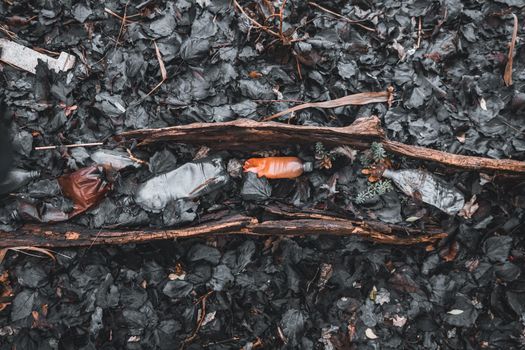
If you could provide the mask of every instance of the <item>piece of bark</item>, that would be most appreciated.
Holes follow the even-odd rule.
[[[239,119],[231,122],[211,123],[197,123],[158,129],[144,129],[125,132],[117,136],[117,139],[137,139],[142,140],[142,144],[148,144],[165,141],[193,144],[199,144],[218,149],[245,150],[259,150],[287,146],[291,144],[302,144],[310,145],[321,142],[327,146],[335,146],[346,145],[359,149],[368,149],[373,141],[382,142],[386,150],[392,153],[415,159],[431,161],[453,168],[489,172],[499,171],[520,174],[525,174],[525,162],[511,159],[494,159],[482,157],[459,155],[417,146],[408,145],[386,139],[384,132],[381,127],[379,118],[372,116],[357,119],[352,125],[344,127],[323,127],[294,125],[271,122],[258,122],[246,119]]]
[[[385,149],[389,152],[408,157],[423,160],[439,163],[444,165],[461,169],[487,171],[497,171],[519,173],[525,173],[525,162],[516,160],[506,159],[496,159],[472,156],[459,155],[418,146],[407,145],[396,141],[384,140],[382,142]]]
[[[142,144],[148,144],[163,141],[172,141],[190,144],[201,144],[218,149],[260,149],[266,147],[281,147],[290,143],[303,144],[322,142],[327,145],[347,144],[356,147],[366,147],[373,141],[377,141],[385,136],[377,116],[368,118],[359,118],[349,126],[343,127],[330,127],[302,126],[271,122],[259,122],[248,119],[239,119],[229,122],[207,123],[194,123],[186,125],[155,129],[142,129],[125,132],[118,135],[117,139],[137,139],[142,140]]]
[[[418,235],[422,234],[422,230],[406,226],[385,223],[380,221],[367,220],[367,221],[347,219],[340,215],[332,213],[326,211],[307,209],[300,211],[293,207],[278,203],[274,204],[262,206],[262,209],[267,213],[280,217],[288,219],[310,219],[347,222],[357,226],[361,226],[368,229],[389,235],[397,233],[403,234]],[[427,226],[425,231],[429,234],[436,234],[444,232],[437,227]]]
[[[398,245],[410,245],[422,243],[434,243],[447,236],[447,233],[428,234],[404,237],[382,233],[368,226],[346,220],[322,220],[312,219],[259,221],[255,218],[239,215],[235,215],[221,220],[190,227],[170,229],[118,230],[102,230],[88,229],[69,224],[43,225],[26,225],[16,232],[0,232],[0,247],[34,246],[39,247],[64,247],[87,246],[106,244],[116,244],[139,243],[169,239],[219,235],[251,235],[264,236],[273,235],[290,236],[323,235],[358,236],[364,239],[379,243]]]

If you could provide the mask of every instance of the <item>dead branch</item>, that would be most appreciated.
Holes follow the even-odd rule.
[[[323,235],[358,236],[371,242],[399,245],[410,245],[422,243],[434,243],[447,236],[447,233],[424,234],[415,236],[402,237],[381,232],[366,223],[353,222],[349,220],[313,219],[278,220],[259,222],[256,218],[239,215],[235,215],[216,221],[209,222],[196,226],[171,229],[117,230],[104,230],[88,229],[70,224],[58,224],[45,226],[29,224],[24,226],[16,232],[0,232],[0,247],[17,247],[21,246],[40,247],[64,247],[87,246],[106,244],[117,244],[140,243],[158,240],[216,235],[247,235],[266,236],[271,235],[290,236]]]
[[[341,127],[330,127],[302,126],[271,122],[258,122],[246,119],[239,119],[231,122],[215,123],[200,123],[157,129],[145,129],[130,131],[118,135],[118,139],[134,138],[142,140],[142,145],[163,141],[171,141],[192,144],[203,144],[216,149],[224,149],[257,150],[279,147],[291,144],[314,144],[321,141],[328,146],[348,145],[358,149],[368,149],[373,141],[382,142],[386,150],[392,153],[415,159],[430,161],[458,169],[492,172],[499,171],[520,174],[525,174],[525,162],[511,159],[495,159],[473,156],[459,155],[417,146],[408,145],[386,139],[378,117],[358,118],[351,126]]]

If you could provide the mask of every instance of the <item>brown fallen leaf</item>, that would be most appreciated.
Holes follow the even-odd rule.
[[[2,262],[5,257],[5,256],[9,250],[10,250],[30,255],[32,254],[28,253],[27,252],[27,251],[36,252],[38,252],[48,256],[54,261],[56,261],[56,259],[52,252],[46,249],[37,247],[29,246],[19,246],[17,247],[13,247],[5,248],[0,250],[0,263]],[[32,255],[35,256],[37,255]]]
[[[162,80],[145,96],[149,96],[161,86],[167,79],[167,72],[159,49],[155,41],[154,41],[156,56],[159,63],[159,65],[161,73]]]
[[[458,215],[466,219],[470,219],[475,213],[479,208],[479,204],[476,203],[476,199],[477,199],[476,195],[473,195],[471,199],[467,202],[464,204],[463,208],[459,211]]]
[[[156,42],[154,42],[156,54],[158,60],[161,73],[161,78],[162,76],[163,81],[167,79],[167,71],[165,67],[164,63],[162,59],[162,56]]]
[[[5,298],[11,297],[13,296],[13,292],[11,287],[10,284],[8,271],[4,271],[4,272],[0,274],[0,291],[1,289],[0,297]],[[0,303],[0,311],[4,310],[9,304],[10,306],[10,302],[2,302],[4,303]]]
[[[516,15],[512,14],[514,21],[514,26],[511,41],[509,46],[509,50],[506,67],[505,68],[504,76],[503,78],[506,86],[509,86],[513,84],[512,79],[512,71],[514,51],[517,36],[518,28],[518,19]]]
[[[257,79],[262,77],[263,75],[262,73],[255,71],[250,71],[248,74],[249,77],[253,79]]]
[[[452,241],[448,246],[446,246],[439,251],[439,255],[444,261],[449,262],[455,260],[456,257],[458,252],[459,246],[459,245],[456,241]]]
[[[269,121],[284,115],[308,108],[334,108],[349,105],[362,105],[366,104],[386,102],[390,104],[392,100],[393,92],[393,88],[389,87],[386,91],[378,92],[367,92],[348,95],[337,99],[321,102],[311,102],[298,105],[272,115],[262,119],[262,121]]]

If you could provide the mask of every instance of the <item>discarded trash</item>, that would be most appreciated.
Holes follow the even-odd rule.
[[[43,223],[52,223],[64,221],[68,220],[70,216],[67,214],[48,203],[43,203],[36,205],[29,203],[25,202],[21,202],[17,209],[14,210],[12,214],[13,219],[17,221],[35,221]]]
[[[28,171],[21,169],[12,169],[8,174],[4,181],[0,183],[0,195],[9,193],[14,191],[21,187],[25,186],[32,180],[40,176],[40,171]]]
[[[186,163],[182,166],[172,171],[155,177],[147,181],[140,186],[135,197],[135,202],[146,210],[154,212],[159,212],[167,205],[169,201],[186,198],[195,198],[218,189],[227,184],[229,180],[229,176],[225,169],[222,159],[218,158],[205,158],[195,162]]]
[[[419,198],[425,203],[429,204],[445,212],[450,215],[454,215],[464,207],[464,197],[462,193],[442,180],[423,170],[411,169],[397,171],[386,169],[383,173],[383,177],[391,179],[399,189],[407,195]]]
[[[38,60],[42,60],[47,64],[49,68],[57,72],[62,71],[66,71],[74,67],[75,61],[75,56],[63,52],[62,51],[57,59],[48,56],[7,39],[0,39],[0,60],[17,67],[34,74],[36,73],[36,67],[38,64]]]
[[[263,176],[270,179],[287,179],[299,177],[304,172],[309,172],[313,170],[313,164],[310,162],[303,162],[300,158],[294,157],[269,157],[265,158],[251,158],[246,161],[243,168],[245,172],[255,172],[259,178]]]
[[[127,167],[133,167],[137,168],[140,167],[140,164],[132,160],[126,153],[116,150],[103,149],[99,149],[90,156],[92,160],[98,164],[108,166],[118,171]]]
[[[70,218],[87,210],[100,202],[111,188],[110,184],[103,179],[103,168],[96,166],[90,166],[60,177],[58,181],[62,189],[63,194],[74,202],[74,211],[70,214]]]

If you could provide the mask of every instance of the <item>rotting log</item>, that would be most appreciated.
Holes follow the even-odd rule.
[[[70,224],[40,225],[26,225],[16,232],[0,232],[0,247],[4,248],[24,246],[30,246],[47,248],[87,246],[107,244],[118,244],[141,243],[159,240],[205,236],[226,235],[288,236],[323,235],[356,236],[377,243],[397,245],[410,245],[422,243],[434,243],[447,236],[444,232],[407,236],[399,236],[382,232],[373,226],[348,220],[314,219],[282,220],[275,220],[260,222],[256,218],[242,215],[234,215],[223,219],[189,227],[169,229],[117,230],[118,229],[104,230],[88,229]]]
[[[382,142],[386,150],[392,153],[415,159],[435,162],[452,168],[490,172],[496,171],[519,174],[525,174],[525,162],[511,159],[495,159],[473,156],[459,155],[417,146],[408,145],[387,139],[381,127],[379,117],[358,118],[351,126],[341,127],[325,127],[293,125],[273,122],[258,122],[247,119],[240,119],[230,122],[208,123],[199,123],[156,129],[144,129],[125,132],[118,135],[116,139],[136,139],[141,140],[143,145],[164,141],[171,141],[182,143],[204,145],[215,149],[248,150],[287,146],[291,144],[310,144],[321,142],[328,146],[346,145],[359,149],[368,148],[373,141]]]

